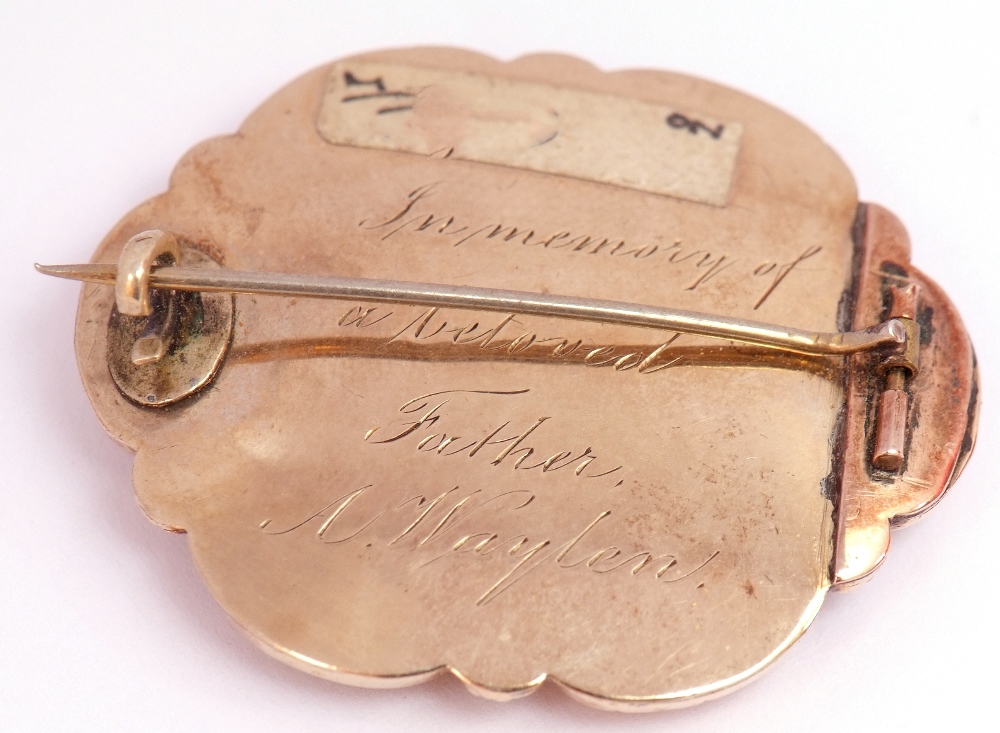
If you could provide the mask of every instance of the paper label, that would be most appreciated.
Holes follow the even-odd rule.
[[[494,164],[620,186],[725,207],[743,131],[739,123],[718,121],[688,110],[626,97],[484,75],[381,62],[351,61],[333,65],[317,121],[319,134],[330,143]]]

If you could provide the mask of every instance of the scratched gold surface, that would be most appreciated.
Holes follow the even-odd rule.
[[[771,661],[806,629],[828,589],[834,535],[830,492],[845,378],[838,362],[777,356],[708,339],[520,316],[237,295],[234,345],[214,384],[192,401],[159,411],[136,407],[115,391],[104,358],[111,292],[88,285],[82,296],[77,338],[82,377],[109,433],[137,453],[133,480],[139,501],[154,522],[188,534],[194,560],[221,607],[265,650],[307,671],[357,685],[402,686],[450,669],[480,695],[510,698],[553,678],[589,703],[615,708],[687,704],[733,688]],[[458,71],[635,99],[739,124],[743,132],[725,207],[610,184],[466,160],[332,144],[316,131],[331,66],[314,70],[290,84],[253,113],[237,134],[201,143],[180,160],[167,192],[129,212],[100,246],[94,260],[112,262],[129,235],[156,226],[197,242],[230,268],[393,278],[543,291],[673,306],[828,331],[843,326],[839,304],[850,285],[856,193],[849,173],[825,144],[795,120],[745,95],[688,76],[646,71],[603,73],[576,59],[544,55],[504,64],[465,51],[426,49],[368,54],[366,60]]]

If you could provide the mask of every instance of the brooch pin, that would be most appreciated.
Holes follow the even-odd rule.
[[[734,689],[768,665],[805,631],[829,591],[861,583],[880,565],[891,530],[930,509],[961,473],[974,444],[978,403],[975,356],[961,319],[943,292],[909,262],[908,236],[897,218],[878,205],[859,203],[850,171],[818,137],[788,115],[734,90],[667,71],[604,73],[572,58],[545,55],[504,63],[453,49],[424,49],[361,55],[309,72],[266,101],[234,135],[200,143],[178,163],[168,191],[133,210],[107,235],[89,264],[37,267],[42,273],[85,281],[77,323],[77,354],[86,391],[108,433],[136,454],[133,482],[139,502],[155,524],[188,534],[193,557],[212,595],[252,641],[292,666],[339,682],[376,687],[405,686],[450,670],[476,694],[502,700],[530,693],[548,679],[585,703],[618,710],[650,710],[693,703]]]

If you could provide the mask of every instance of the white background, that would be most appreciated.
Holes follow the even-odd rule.
[[[997,552],[1000,547],[1000,508],[994,485],[1000,450],[994,392],[1000,361],[997,332],[1000,168],[1000,18],[989,2],[521,2],[243,2],[47,3],[4,0],[0,6],[0,570],[0,731],[496,731],[907,730],[996,728],[998,632]],[[453,678],[393,692],[356,690],[313,679],[264,656],[241,637],[199,583],[183,538],[149,525],[132,498],[129,456],[106,436],[93,415],[77,374],[72,345],[78,287],[35,275],[30,264],[85,261],[109,228],[130,208],[163,190],[173,164],[193,143],[233,131],[258,103],[301,72],[335,58],[374,48],[416,44],[459,45],[508,59],[533,51],[562,51],[583,57],[603,68],[654,67],[694,73],[749,92],[799,117],[837,149],[856,175],[862,199],[882,203],[902,217],[914,240],[914,262],[944,285],[963,313],[980,357],[985,396],[978,450],[954,491],[921,523],[896,534],[887,562],[862,589],[830,597],[811,630],[768,673],[737,693],[692,709],[636,717],[593,712],[548,689],[504,706],[474,698]]]

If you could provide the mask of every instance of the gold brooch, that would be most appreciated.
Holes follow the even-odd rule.
[[[804,632],[829,592],[868,578],[886,555],[890,530],[932,507],[958,477],[973,447],[978,401],[975,356],[961,319],[943,292],[909,262],[908,236],[895,216],[877,205],[859,203],[851,173],[819,138],[791,117],[746,95],[699,79],[666,72],[602,73],[568,57],[532,57],[506,64],[458,50],[368,53],[306,73],[265,102],[234,135],[201,143],[180,161],[168,191],[130,212],[102,242],[89,265],[39,267],[41,272],[85,281],[77,324],[77,353],[86,390],[107,431],[136,453],[134,484],[140,503],[157,525],[186,533],[207,587],[240,628],[264,650],[307,672],[354,685],[408,686],[449,670],[477,694],[501,700],[529,693],[549,678],[584,703],[636,711],[688,704],[733,689],[764,668]]]

